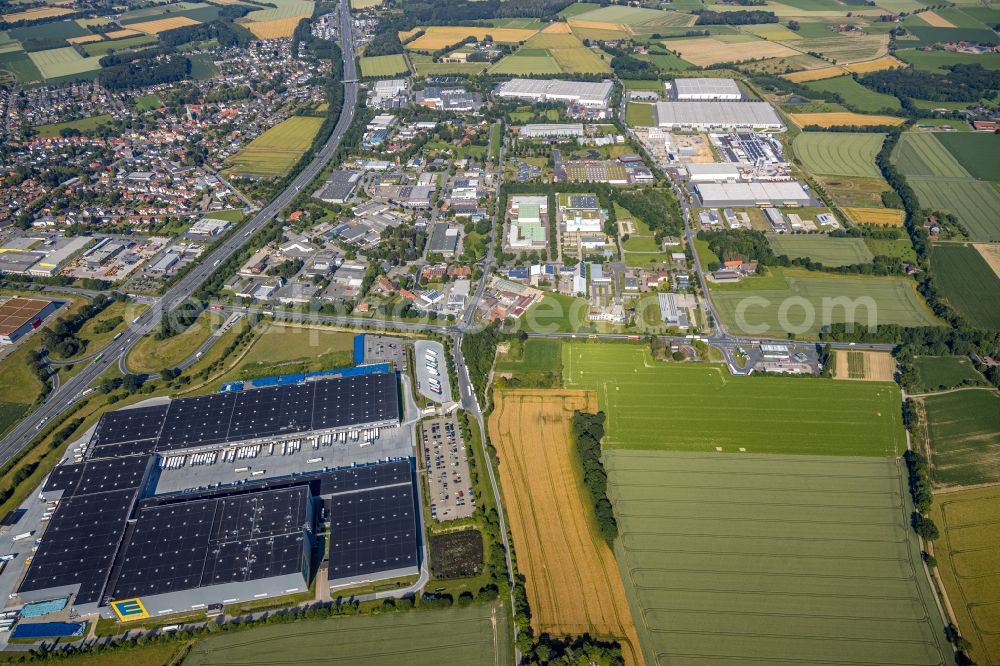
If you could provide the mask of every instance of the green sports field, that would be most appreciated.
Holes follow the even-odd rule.
[[[736,453],[682,453],[610,450],[606,455],[609,490],[621,534],[614,548],[648,664],[857,664],[924,665],[954,663],[932,592],[921,565],[919,545],[909,525],[908,493],[900,461],[890,458],[751,455]]]
[[[884,140],[884,134],[863,133],[808,132],[802,132],[793,140],[793,150],[796,156],[807,169],[816,174],[877,178],[882,175],[875,164],[875,158]]]
[[[930,446],[931,476],[934,484],[950,486],[963,485],[1000,482],[1000,398],[996,391],[979,389],[966,389],[922,399],[927,420],[927,432]]]
[[[877,92],[863,86],[849,75],[810,82],[803,85],[812,90],[835,93],[840,95],[846,103],[863,112],[877,113],[887,109],[894,111],[901,109],[901,102],[894,96]]]
[[[982,328],[1000,330],[1000,280],[993,271],[979,252],[974,247],[956,244],[935,244],[932,249],[932,271],[936,279],[938,288],[950,304],[966,319],[973,325]]]
[[[370,616],[358,616],[266,626],[249,630],[218,635],[199,641],[184,660],[185,666],[205,666],[223,664],[234,666],[335,663],[401,663],[432,666],[444,664],[493,664],[505,666],[513,663],[510,611],[501,605],[480,604],[463,608],[425,610]]]
[[[972,365],[969,359],[965,357],[945,356],[921,356],[914,359],[913,364],[916,376],[916,384],[912,390],[916,392],[925,392],[941,390],[945,390],[965,384],[984,385],[985,381],[983,377]]]
[[[913,281],[904,278],[823,274],[796,269],[773,269],[767,278],[752,278],[735,285],[721,285],[711,288],[712,301],[729,332],[741,335],[758,335],[784,338],[789,332],[805,338],[816,338],[823,326],[853,321],[858,326],[893,324],[904,326],[934,326],[940,324],[917,292]]]
[[[360,58],[361,73],[363,77],[375,77],[394,76],[400,74],[405,74],[409,71],[403,54],[384,55],[383,56],[365,57]]]
[[[777,255],[786,255],[792,258],[809,258],[829,267],[836,267],[857,264],[867,264],[872,262],[873,256],[862,238],[834,238],[824,235],[801,235],[767,234],[767,240]]]
[[[564,388],[596,390],[601,407],[608,415],[608,431],[604,446],[609,449],[669,450],[703,452],[738,452],[741,447],[750,453],[808,454],[842,456],[894,456],[906,449],[901,422],[901,395],[895,383],[843,382],[809,378],[763,377],[733,379],[722,366],[701,364],[670,364],[654,362],[647,346],[572,342],[563,346]]]
[[[308,148],[323,122],[322,118],[315,117],[293,116],[271,128],[255,139],[237,154],[228,160],[226,172],[233,175],[245,175],[265,177],[283,176],[297,162]]]

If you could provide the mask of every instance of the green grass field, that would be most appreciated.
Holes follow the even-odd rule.
[[[938,140],[973,177],[983,180],[994,181],[1000,181],[1000,160],[995,159],[1000,152],[1000,135],[979,133],[942,133],[935,136]]]
[[[268,4],[272,4],[276,6],[275,8],[256,10],[246,15],[247,20],[260,22],[279,19],[292,18],[298,16],[307,17],[312,16],[313,12],[314,4],[313,0],[269,0]]]
[[[775,253],[779,255],[786,255],[793,259],[807,257],[829,267],[835,267],[856,264],[867,264],[872,262],[873,256],[862,238],[834,238],[824,235],[790,235],[768,234],[767,239]]]
[[[240,363],[238,369],[242,378],[262,377],[271,374],[283,374],[353,366],[353,343],[354,335],[350,333],[292,326],[270,325],[266,331],[255,340],[252,346]]]
[[[54,137],[59,136],[61,129],[68,128],[76,129],[84,133],[94,130],[100,125],[110,123],[114,121],[113,115],[108,114],[104,114],[81,119],[59,123],[35,126],[35,129],[40,137]]]
[[[946,180],[929,176],[907,176],[907,181],[916,193],[921,204],[930,209],[953,212],[968,229],[973,240],[984,242],[1000,242],[1000,219],[995,212],[1000,209],[1000,195],[995,186],[989,183],[968,178],[964,179]]]
[[[683,26],[687,26],[691,21],[691,15],[678,12],[623,6],[608,6],[596,8],[590,11],[574,15],[572,18],[583,21],[619,23],[629,26],[636,35],[656,33],[666,28]]]
[[[4,434],[15,424],[22,418],[27,411],[28,405],[16,403],[0,403],[0,435]]]
[[[1000,330],[1000,280],[993,271],[979,252],[974,247],[955,244],[936,244],[931,251],[932,270],[941,293],[958,312],[973,325],[982,328]]]
[[[873,255],[878,255],[892,257],[896,257],[904,261],[916,263],[917,257],[911,241],[908,237],[896,239],[885,239],[865,238],[864,241]]]
[[[951,154],[939,140],[940,134],[923,132],[917,133],[910,132],[903,135],[893,152],[892,159],[906,176],[931,176],[937,178],[965,179],[972,176]]]
[[[1000,413],[1000,395],[991,390],[969,389],[946,394],[922,398],[927,419],[927,431],[930,446],[931,476],[935,484],[948,486],[959,485],[963,486],[1000,481]]]
[[[504,58],[489,68],[488,73],[493,74],[526,75],[531,74],[558,74],[563,72],[557,61],[549,55],[539,56],[522,56],[515,53]]]
[[[966,357],[946,356],[921,356],[915,358],[913,364],[917,380],[913,391],[918,392],[925,392],[950,389],[965,384],[985,385],[985,380]]]
[[[273,177],[283,176],[301,157],[310,146],[323,121],[320,117],[293,116],[271,128],[255,139],[236,155],[227,160],[227,174]]]
[[[585,299],[556,293],[545,293],[541,301],[530,307],[518,321],[519,329],[534,332],[556,332],[571,333],[579,330],[588,323],[587,319],[589,304]]]
[[[718,446],[725,452],[771,453],[852,456],[896,456],[906,448],[901,422],[901,393],[895,384],[772,377],[733,380],[722,366],[701,364],[666,364],[654,362],[647,346],[574,342],[563,345],[564,387],[597,391],[601,407],[608,415],[606,448],[714,452]]]
[[[1000,69],[1000,54],[985,54],[981,55],[965,53],[955,53],[944,51],[924,51],[916,49],[908,48],[897,50],[895,54],[898,58],[913,65],[915,69],[930,71],[942,69],[955,64],[981,64],[984,68],[992,70]],[[899,42],[900,45],[907,42]]]
[[[137,96],[133,101],[136,109],[140,111],[155,110],[162,106],[162,102],[157,94],[148,94],[146,95]]]
[[[506,354],[498,356],[494,371],[500,375],[509,374],[508,386],[550,388],[560,387],[562,382],[562,356],[561,343],[557,340],[530,339],[523,342],[518,339],[513,339]]]
[[[803,84],[808,88],[812,90],[837,93],[843,98],[844,102],[862,111],[871,113],[880,112],[887,109],[893,111],[900,110],[901,102],[895,96],[876,92],[859,84],[852,76],[847,75]]]
[[[652,127],[656,125],[654,114],[654,105],[645,103],[629,103],[626,108],[626,122],[629,127]]]
[[[360,58],[361,73],[363,77],[379,77],[392,76],[409,73],[405,58],[402,54],[394,54],[385,56],[365,57]]]
[[[435,666],[443,664],[493,664],[507,666],[513,663],[512,638],[510,634],[510,611],[500,606],[477,604],[469,607],[338,618],[264,627],[210,637],[198,642],[184,662],[188,666],[206,666],[223,663],[231,666],[300,663],[330,663],[336,661],[355,663],[392,663],[404,661],[408,664]]]
[[[80,45],[89,56],[98,56],[102,57],[110,51],[116,52],[156,43],[158,40],[155,36],[149,35],[137,35],[137,36],[116,40],[96,42]]]
[[[63,47],[30,53],[29,56],[41,74],[46,79],[54,79],[82,74],[100,69],[99,58],[95,57],[84,58],[73,47]]]
[[[919,544],[909,525],[908,493],[900,461],[889,458],[844,458],[708,453],[637,452],[613,450],[606,453],[610,495],[621,532],[614,548],[648,664],[860,664],[925,665],[950,663],[953,658],[931,588],[921,566]],[[785,425],[774,423],[775,435]]]
[[[875,164],[875,157],[881,148],[884,138],[883,134],[863,133],[810,132],[803,132],[795,137],[792,147],[796,156],[809,171],[818,174],[877,178],[882,175]]]
[[[819,274],[797,269],[773,269],[766,278],[752,278],[734,285],[720,285],[711,289],[713,303],[732,334],[784,337],[790,332],[802,337],[816,338],[822,326],[852,321],[859,326],[894,324],[905,326],[934,326],[940,324],[918,294],[912,281],[902,278]]]

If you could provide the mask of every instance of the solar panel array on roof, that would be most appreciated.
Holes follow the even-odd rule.
[[[211,498],[143,508],[123,554],[120,572],[114,586],[114,597],[120,599],[279,576],[300,571],[305,544],[304,525],[307,515],[308,487],[303,485],[291,488],[260,491],[232,497]]]
[[[418,554],[416,519],[412,484],[408,483],[357,492],[349,492],[333,496],[330,502],[330,539],[329,578],[331,582],[374,573],[418,566]]]
[[[158,437],[170,404],[162,404],[148,407],[138,407],[109,412],[102,415],[91,441],[95,449],[101,449],[113,445],[118,445],[145,440],[154,440]],[[102,451],[102,457],[110,457],[123,454],[106,453]]]

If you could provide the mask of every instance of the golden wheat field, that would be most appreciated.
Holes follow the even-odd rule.
[[[896,364],[890,353],[886,352],[836,351],[834,379],[843,380],[893,382]]]
[[[70,44],[82,44],[95,42],[100,41],[104,38],[101,35],[91,34],[90,35],[86,35],[75,37],[66,38],[66,42]]]
[[[957,28],[954,24],[933,11],[925,11],[917,14],[918,17],[929,26],[943,28]]]
[[[111,40],[121,39],[144,34],[137,30],[131,29],[123,29],[121,30],[113,31],[106,33],[106,37]]]
[[[49,7],[41,7],[14,13],[6,14],[0,17],[0,22],[9,23],[14,23],[20,21],[34,21],[42,19],[56,17],[74,13],[72,9]]]
[[[571,436],[571,420],[575,411],[597,412],[598,406],[596,394],[587,390],[503,390],[495,393],[495,408],[489,419],[489,433],[500,460],[500,476],[516,550],[518,568],[526,577],[526,588],[531,608],[533,629],[557,636],[588,634],[619,639],[628,664],[642,663],[642,653],[614,554],[597,529]]]
[[[798,55],[798,51],[778,43],[761,40],[748,42],[724,43],[711,37],[664,41],[665,47],[680,54],[682,59],[700,67],[704,67],[726,62],[738,62],[768,58],[782,57]]]
[[[823,127],[846,126],[877,126],[884,125],[895,126],[904,123],[906,119],[893,116],[860,114],[849,112],[829,112],[827,113],[792,113],[787,116],[800,127],[815,126]]]
[[[996,275],[998,277],[1000,277],[1000,245],[996,244],[976,244],[974,246]]]
[[[903,211],[895,209],[879,208],[853,207],[842,207],[841,209],[848,217],[853,222],[857,224],[870,224],[884,226],[900,227],[904,224],[905,215]]]
[[[872,60],[864,61],[841,66],[831,66],[785,74],[784,78],[794,82],[802,83],[832,78],[853,73],[862,74],[903,67],[907,65],[892,56],[884,56]]]
[[[283,38],[287,38],[292,36],[297,25],[305,17],[297,16],[257,22],[250,22],[243,25],[253,33],[255,37],[262,40]]]
[[[132,24],[128,25],[130,29],[153,35],[170,30],[182,27],[190,26],[199,24],[199,21],[183,16],[176,16]]]

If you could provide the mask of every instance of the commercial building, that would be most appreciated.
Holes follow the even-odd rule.
[[[743,99],[743,94],[736,82],[730,78],[678,78],[673,81],[672,90],[673,98],[680,101],[705,100],[722,100],[737,101]]]
[[[343,170],[334,170],[327,179],[326,183],[319,191],[316,196],[322,200],[329,203],[342,204],[346,203],[353,195],[360,181],[361,173]]]
[[[710,101],[670,101],[655,103],[655,114],[658,127],[666,129],[692,129],[705,131],[713,130],[751,129],[773,131],[783,131],[787,129],[770,104],[762,102]]]
[[[729,163],[692,163],[683,165],[688,173],[689,179],[693,183],[734,182],[740,180],[741,174],[737,165]]]
[[[467,91],[463,88],[451,88],[429,87],[415,93],[416,104],[437,110],[461,112],[474,111],[482,107],[483,102],[481,94]]]
[[[702,201],[702,205],[708,207],[782,206],[808,206],[813,204],[814,200],[799,182],[792,181],[774,182],[704,183],[696,185],[694,189]]]
[[[207,217],[204,217],[193,224],[188,230],[187,235],[215,237],[223,234],[230,225],[229,221]]]
[[[518,213],[510,220],[507,244],[510,249],[519,250],[528,250],[544,248],[546,244],[546,235],[544,223],[541,214],[547,211],[547,202],[543,204],[518,202],[517,207]]]
[[[588,107],[607,107],[613,90],[612,80],[597,82],[528,79],[517,78],[500,84],[494,92],[498,97],[524,100],[536,103],[550,101],[556,101]]]
[[[59,305],[55,302],[41,299],[32,299],[17,297],[13,297],[0,304],[0,344],[12,344],[25,334],[39,327],[45,318],[57,310]]]
[[[332,376],[320,373],[271,379],[271,387],[246,390],[239,381],[225,387],[225,392],[106,412],[85,442],[72,450],[73,461],[56,466],[39,493],[45,501],[58,500],[17,594],[23,603],[71,596],[74,608],[81,613],[123,614],[122,606],[141,609],[143,616],[155,616],[308,591],[316,542],[324,514],[330,534],[328,578],[332,587],[417,573],[419,565],[419,532],[412,457],[380,458],[346,466],[320,467],[321,460],[348,459],[378,439],[401,431],[396,375],[385,366],[367,366]]]
[[[585,135],[583,125],[578,123],[571,123],[567,124],[530,124],[522,126],[519,132],[520,136],[527,138],[581,138]]]
[[[460,228],[456,226],[443,223],[439,223],[434,226],[431,236],[429,252],[439,254],[445,257],[453,257],[457,252],[457,248],[460,237]]]

